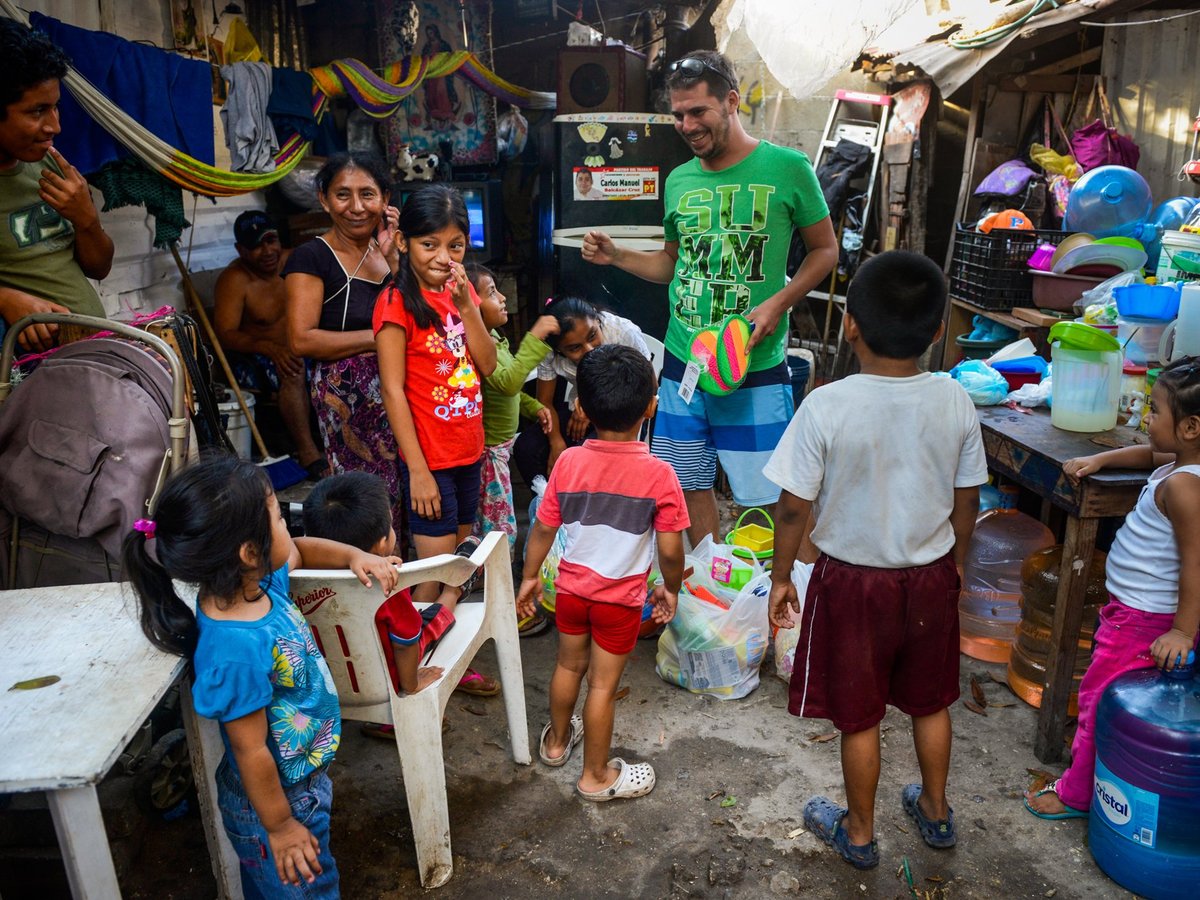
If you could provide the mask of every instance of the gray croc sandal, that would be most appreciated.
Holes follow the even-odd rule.
[[[603,790],[592,792],[585,791],[577,787],[577,793],[584,799],[595,802],[602,802],[614,799],[630,799],[644,796],[652,791],[656,782],[654,770],[648,763],[629,764],[620,758],[614,758],[608,761],[609,767],[618,767],[619,773],[613,784]]]
[[[901,797],[903,808],[918,826],[923,840],[928,846],[939,849],[946,849],[954,846],[956,842],[956,834],[953,810],[949,809],[948,818],[944,820],[931,820],[921,811],[918,801],[922,791],[921,785],[909,784],[902,788]]]
[[[855,845],[850,843],[848,833],[841,825],[848,811],[822,796],[814,796],[807,801],[803,809],[803,822],[815,836],[830,846],[846,861],[858,869],[864,870],[876,867],[879,863],[878,845],[873,839],[869,844]]]
[[[570,718],[570,739],[565,750],[562,755],[556,758],[548,756],[545,750],[545,740],[551,729],[551,724],[547,723],[542,730],[539,741],[539,758],[542,763],[551,767],[562,767],[569,759],[573,749],[582,739],[584,731],[582,719],[577,714]]]

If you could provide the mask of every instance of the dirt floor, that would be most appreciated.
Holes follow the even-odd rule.
[[[447,710],[452,730],[444,737],[455,875],[436,895],[443,898],[600,897],[746,897],[767,894],[824,898],[912,896],[898,873],[907,860],[919,898],[1130,897],[1100,872],[1088,852],[1086,821],[1044,822],[1029,816],[1019,801],[1032,769],[1046,769],[1032,753],[1036,714],[1002,685],[1004,667],[962,658],[962,696],[970,697],[969,677],[976,675],[990,703],[985,717],[956,704],[952,710],[955,738],[950,788],[959,828],[959,846],[942,852],[926,847],[899,805],[900,787],[918,779],[908,720],[892,710],[884,721],[884,763],[876,812],[882,865],[865,874],[849,867],[802,828],[800,809],[808,796],[821,792],[841,801],[838,740],[828,722],[795,719],[786,712],[787,689],[767,664],[760,687],[742,701],[713,701],[665,684],[654,672],[656,641],[640,641],[623,679],[630,693],[618,703],[613,754],[655,765],[658,787],[646,798],[602,804],[582,802],[573,793],[580,762],[553,769],[512,763],[502,701],[455,695]],[[333,844],[346,898],[401,898],[420,893],[405,794],[394,747],[361,735],[354,723],[347,723],[334,775]],[[102,786],[102,800],[126,898],[210,900],[215,891],[200,823],[194,811],[168,822],[151,821],[131,808],[127,776],[115,776]],[[0,892],[6,900],[63,896],[66,890],[48,822],[35,797],[23,797],[0,815]],[[556,637],[552,631],[522,641],[531,743],[546,719],[546,690],[554,659]],[[496,674],[495,657],[487,647],[479,659],[481,671]]]

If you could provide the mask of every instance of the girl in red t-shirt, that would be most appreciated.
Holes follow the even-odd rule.
[[[383,400],[400,452],[401,489],[412,513],[409,524],[418,558],[457,551],[469,555],[471,548],[462,544],[470,535],[477,509],[484,438],[482,419],[482,378],[492,373],[496,363],[496,348],[478,311],[479,300],[461,264],[467,248],[469,222],[462,195],[446,184],[433,184],[410,196],[401,211],[397,227],[381,235],[380,243],[393,272],[393,282],[379,294],[373,318]],[[444,587],[418,585],[413,594],[417,602],[437,600],[451,609],[470,588]]]

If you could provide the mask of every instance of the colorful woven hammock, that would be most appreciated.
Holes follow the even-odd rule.
[[[362,109],[375,118],[386,118],[428,78],[439,78],[459,74],[485,92],[503,102],[527,108],[540,109],[553,109],[557,100],[554,93],[532,91],[509,83],[483,65],[475,54],[464,51],[438,53],[429,57],[410,57],[391,63],[380,77],[360,60],[344,59],[309,70],[319,89],[329,97],[348,96]]]
[[[483,65],[473,53],[461,51],[425,57],[409,57],[388,66],[383,78],[355,59],[340,60],[309,71],[315,81],[313,105],[314,115],[319,121],[326,112],[328,97],[348,96],[371,116],[385,118],[427,78],[447,77],[457,73],[501,101],[528,108],[544,109],[555,107],[554,93],[532,91],[510,84]],[[285,142],[275,157],[276,169],[265,173],[234,172],[205,164],[169,145],[132,118],[71,66],[62,81],[89,115],[142,162],[184,189],[210,197],[233,196],[265,188],[288,174],[309,151],[311,145],[295,134]],[[29,27],[28,17],[9,0],[0,0],[0,9],[7,16]]]

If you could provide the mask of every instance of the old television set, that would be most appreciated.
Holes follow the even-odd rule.
[[[454,181],[449,184],[462,195],[467,209],[469,224],[467,260],[483,263],[501,258],[505,255],[501,182],[497,180],[482,181]],[[401,206],[426,184],[396,183],[392,191],[392,203]]]

